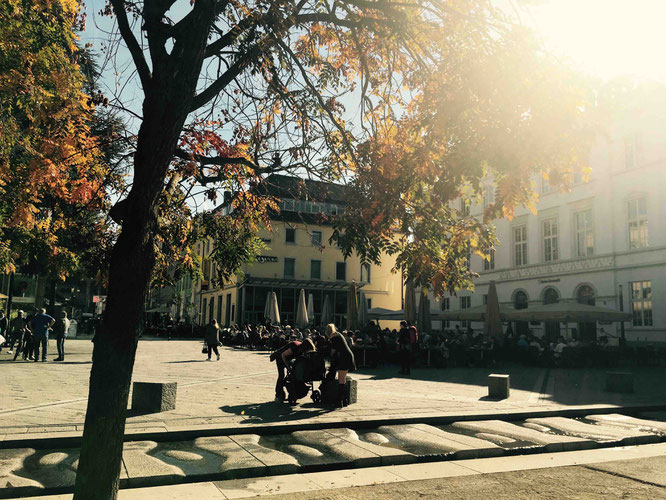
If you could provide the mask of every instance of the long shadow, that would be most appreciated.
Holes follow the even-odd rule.
[[[220,406],[220,408],[223,412],[245,417],[246,419],[241,423],[250,424],[256,424],[272,422],[283,422],[297,420],[304,420],[334,411],[334,407],[324,407],[311,403],[307,403],[297,406],[292,406],[285,403],[270,402],[258,403]]]
[[[171,364],[178,363],[176,364],[189,363],[193,363],[206,362],[206,358],[202,359],[183,360],[169,361],[165,363]]]

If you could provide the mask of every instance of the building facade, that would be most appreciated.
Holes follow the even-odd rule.
[[[271,215],[271,228],[262,229],[259,234],[267,249],[252,263],[243,266],[241,271],[232,279],[220,285],[215,284],[215,264],[209,260],[213,242],[199,243],[199,251],[202,258],[204,279],[194,294],[199,306],[198,315],[200,324],[204,324],[215,318],[222,326],[264,322],[264,310],[269,292],[276,292],[282,324],[294,324],[298,297],[301,289],[305,289],[307,301],[312,295],[315,315],[314,324],[320,324],[323,301],[328,297],[336,325],[344,327],[346,320],[348,293],[353,281],[364,292],[368,307],[400,308],[402,299],[401,276],[391,272],[395,259],[384,254],[381,265],[362,265],[359,257],[355,255],[345,259],[341,250],[329,242],[333,230],[329,222],[331,216],[341,212],[346,204],[343,188],[337,185],[277,175],[272,175],[264,184],[265,193],[280,199],[280,212]]]
[[[664,96],[652,94],[649,106],[639,106],[594,146],[590,156],[591,174],[588,183],[576,178],[570,192],[562,193],[552,189],[544,179],[534,179],[540,196],[536,215],[522,209],[517,211],[513,220],[504,219],[495,221],[496,233],[500,242],[486,261],[475,255],[471,259],[472,269],[479,273],[475,293],[461,292],[457,297],[446,297],[433,302],[433,306],[442,309],[473,307],[484,303],[490,281],[496,282],[500,303],[519,309],[558,301],[583,303],[632,312],[633,320],[624,324],[627,342],[666,342],[666,149],[666,130],[663,126],[666,110]],[[605,333],[612,338],[620,337],[621,324],[581,324],[573,325],[532,323],[515,325],[521,332],[529,328],[536,334],[552,338],[561,333],[586,340]],[[493,190],[490,185],[484,203],[492,202]],[[472,205],[471,213],[480,215],[483,207]]]

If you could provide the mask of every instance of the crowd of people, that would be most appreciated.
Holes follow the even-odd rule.
[[[4,311],[0,311],[0,352],[5,348],[14,361],[20,358],[24,361],[39,361],[46,362],[48,354],[48,341],[50,336],[55,338],[58,355],[53,361],[65,361],[65,342],[70,325],[70,321],[64,311],[59,314],[57,319],[46,313],[46,309],[41,308],[27,314],[22,310],[17,311],[16,315],[11,320],[5,315]]]

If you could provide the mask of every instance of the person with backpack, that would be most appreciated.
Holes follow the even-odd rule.
[[[65,350],[64,349],[65,340],[70,326],[70,321],[67,316],[67,314],[64,310],[61,314],[61,318],[56,321],[52,328],[56,341],[58,353],[58,357],[53,361],[64,361]]]

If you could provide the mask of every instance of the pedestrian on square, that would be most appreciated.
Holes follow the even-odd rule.
[[[406,321],[401,321],[400,324],[401,328],[399,333],[398,340],[400,355],[401,371],[398,373],[407,375],[410,374],[411,362],[411,351],[412,349],[410,331]]]
[[[67,316],[67,314],[64,310],[61,314],[61,318],[54,323],[53,328],[53,332],[56,339],[58,353],[58,357],[53,361],[64,361],[65,350],[64,349],[65,340],[70,326],[70,321]]]
[[[345,337],[338,332],[334,324],[328,324],[326,327],[326,335],[330,341],[331,347],[331,364],[326,378],[333,379],[337,371],[338,389],[338,407],[348,406],[348,402],[346,388],[346,379],[348,371],[356,369],[354,355],[349,346]]]
[[[9,325],[7,317],[5,315],[4,311],[0,310],[0,336],[4,337],[5,340],[2,342],[0,342],[0,351],[2,350],[2,346],[5,342],[9,343],[10,339],[9,338],[9,334],[8,325]]]
[[[49,328],[55,323],[55,319],[46,313],[46,311],[43,307],[38,315],[37,313],[32,319],[31,326],[34,338],[34,360],[35,362],[39,361],[40,344],[42,347],[42,362],[46,362],[47,358]]]
[[[207,361],[211,361],[212,352],[215,352],[218,362],[220,359],[220,355],[218,349],[219,344],[220,346],[219,337],[219,326],[216,319],[212,319],[210,323],[206,326],[205,335],[205,341],[207,345],[207,354],[208,356]]]
[[[14,359],[18,356],[19,352],[22,352],[24,345],[24,335],[27,328],[27,322],[25,318],[25,313],[21,310],[19,310],[16,317],[10,322],[10,337],[9,352],[11,355],[15,343],[17,343],[16,352]]]

